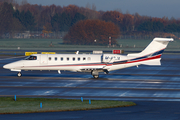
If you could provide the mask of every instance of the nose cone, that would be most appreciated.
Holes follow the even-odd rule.
[[[12,62],[14,63],[10,63],[3,66],[4,69],[16,69],[17,67],[17,62]]]
[[[18,70],[19,71],[23,65],[23,62],[22,61],[18,61],[16,62],[10,63],[3,66],[4,69],[10,69],[12,71],[17,71]]]
[[[12,66],[9,64],[7,64],[2,67],[5,69],[12,69]]]

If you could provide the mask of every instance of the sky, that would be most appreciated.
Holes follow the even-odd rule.
[[[101,10],[106,11],[121,10],[123,14],[124,13],[128,13],[127,12],[131,14],[138,13],[141,15],[156,17],[160,18],[164,17],[164,16],[169,18],[170,19],[173,17],[177,19],[180,18],[180,0],[27,0],[29,4],[47,5],[51,5],[53,4],[63,6],[67,6],[71,4],[76,5],[80,7],[86,7],[87,3],[88,4],[92,5],[93,3],[96,7],[97,12],[98,11]]]

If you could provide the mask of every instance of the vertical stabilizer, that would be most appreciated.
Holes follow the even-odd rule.
[[[128,54],[128,56],[135,56],[133,57],[137,56],[135,57],[143,56],[151,54],[162,54],[164,50],[167,46],[170,41],[173,41],[173,38],[154,38],[153,40],[142,52],[134,54]]]

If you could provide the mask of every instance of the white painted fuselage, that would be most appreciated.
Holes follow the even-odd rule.
[[[114,70],[112,67],[114,62],[127,60],[128,57],[123,55],[109,54],[33,54],[35,55],[31,55],[31,57],[36,57],[36,59],[30,59],[26,58],[26,59],[11,63],[4,66],[4,67],[13,71],[30,70],[65,70],[69,71],[80,72],[84,70],[104,69],[108,69],[109,71]],[[124,68],[124,64],[120,64],[119,66],[118,64],[118,69],[120,68]]]

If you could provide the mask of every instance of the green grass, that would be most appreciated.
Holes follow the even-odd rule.
[[[122,43],[123,47],[121,47],[125,50],[138,50],[142,51],[152,40],[153,39],[145,39],[147,40],[139,39],[119,39],[117,40],[119,45],[121,45]],[[174,41],[169,43],[166,49],[166,50],[171,51],[179,51],[180,49],[180,40],[174,40]],[[134,46],[135,44],[135,48]]]
[[[75,50],[73,51],[82,50],[106,50],[121,49],[126,51],[127,50],[141,51],[152,41],[151,39],[147,40],[129,39],[118,39],[117,41],[120,46],[117,46],[108,48],[107,46],[89,45],[66,45],[62,44],[64,40],[60,39],[0,39],[0,50],[4,49],[9,50],[17,50],[17,49],[19,46],[21,50],[48,50],[54,51],[59,50]],[[180,40],[175,40],[175,41],[170,43],[167,48],[166,50],[173,51],[179,51],[180,45]],[[53,47],[50,46],[50,45],[52,41]]]
[[[88,100],[86,100],[83,102],[79,101],[81,100],[62,99],[57,99],[39,98],[17,98],[17,101],[14,101],[13,98],[8,97],[6,98],[2,97],[1,99],[0,97],[0,114],[12,114],[27,113],[46,112],[66,111],[87,110],[96,109],[110,108],[121,107],[125,107],[132,106],[136,105],[136,104],[132,102],[116,101],[106,101],[92,100],[90,105]],[[42,101],[42,109],[40,108],[40,104]]]

